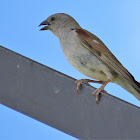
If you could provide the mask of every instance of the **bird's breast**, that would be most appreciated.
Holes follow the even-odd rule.
[[[107,77],[105,73],[104,72],[105,67],[106,67],[102,62],[102,61],[98,59],[95,55],[82,45],[76,35],[77,34],[72,34],[69,36],[65,37],[65,39],[60,40],[61,46],[66,58],[70,64],[74,67],[79,71],[85,75],[92,78],[104,81],[106,81]]]

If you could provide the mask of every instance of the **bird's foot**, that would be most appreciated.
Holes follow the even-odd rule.
[[[89,85],[89,83],[85,81],[87,80],[85,79],[79,79],[81,80],[76,80],[75,83],[77,87],[77,93],[78,93],[80,88],[81,88],[83,82],[84,82]]]
[[[81,80],[76,80],[75,83],[77,87],[77,92],[78,94],[80,87],[81,89],[82,84],[85,83],[88,85],[90,85],[89,82],[97,83],[101,84],[105,83],[103,81],[99,81],[87,79],[79,79]]]
[[[101,91],[104,91],[104,89],[101,89],[99,88],[95,90],[92,94],[95,96],[96,93],[96,104],[98,104],[101,96]]]
[[[102,90],[103,91],[107,93],[104,89],[105,87],[111,80],[110,79],[108,80],[102,84],[100,88],[96,89],[93,93],[94,97],[96,93],[96,103],[100,103],[99,102],[101,95]]]
[[[101,95],[101,91],[107,92],[104,90],[104,87],[112,80],[109,79],[105,82],[101,81],[97,81],[88,79],[82,79],[80,80],[75,81],[75,83],[77,87],[77,93],[78,93],[80,88],[83,83],[87,83],[85,84],[90,85],[89,82],[97,83],[102,84],[100,88],[96,89],[93,93],[94,96],[96,93],[96,103],[100,103],[99,102]]]

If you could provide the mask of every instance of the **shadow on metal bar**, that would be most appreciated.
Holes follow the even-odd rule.
[[[1,76],[0,81],[0,101],[2,104],[22,113],[44,123],[62,131],[75,137],[81,139],[140,139],[140,109],[137,107],[123,101],[106,93],[104,93],[101,99],[100,104],[96,104],[94,95],[92,97],[92,93],[95,88],[85,85],[78,95],[76,92],[76,87],[74,83],[75,79],[65,75],[50,68],[36,62],[12,51],[0,46],[0,72]]]

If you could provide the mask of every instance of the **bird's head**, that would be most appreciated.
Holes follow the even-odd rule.
[[[63,33],[61,32],[65,32],[73,29],[77,29],[81,27],[79,25],[75,20],[75,19],[68,15],[63,13],[60,13],[56,14],[49,16],[46,20],[42,22],[39,26],[45,25],[47,25],[40,29],[41,30],[49,30],[55,35],[59,38],[61,36],[59,35]]]

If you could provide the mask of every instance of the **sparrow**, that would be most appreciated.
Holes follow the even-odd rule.
[[[117,59],[106,46],[98,37],[86,30],[81,27],[76,21],[76,20],[69,15],[64,13],[59,13],[52,15],[42,22],[39,26],[45,25],[44,27],[39,30],[48,30],[52,32],[60,41],[61,47],[68,62],[75,68],[80,72],[89,77],[97,80],[84,79],[78,80],[74,83],[77,85],[77,92],[79,91],[80,87],[83,83],[89,84],[89,82],[98,83],[102,85],[92,93],[94,96],[96,93],[96,103],[98,103],[100,98],[100,94],[104,89],[107,84],[111,82],[119,85],[126,90],[136,97],[139,101],[140,99],[140,83],[135,80],[135,79],[130,73]]]

